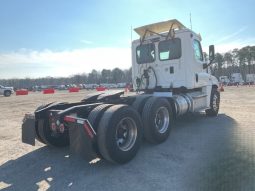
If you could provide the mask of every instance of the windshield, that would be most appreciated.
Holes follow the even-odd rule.
[[[138,64],[149,63],[155,61],[155,45],[152,43],[148,44],[139,45],[136,49],[136,56],[137,62]]]

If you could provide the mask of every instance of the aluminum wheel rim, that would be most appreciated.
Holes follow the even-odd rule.
[[[116,129],[116,133],[115,137],[116,139],[116,143],[119,149],[123,151],[127,151],[131,149],[134,145],[136,141],[137,135],[137,126],[135,122],[132,118],[128,117],[125,117],[119,122]]]
[[[169,113],[166,107],[160,107],[157,111],[155,117],[155,124],[156,128],[158,131],[158,132],[162,134],[166,132],[169,126]]]
[[[214,111],[217,111],[219,107],[218,98],[219,97],[215,94],[213,97],[213,107]]]

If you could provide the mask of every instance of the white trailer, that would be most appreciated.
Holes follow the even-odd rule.
[[[249,84],[254,84],[255,82],[255,74],[246,74],[246,83]]]
[[[214,58],[214,45],[209,46],[209,57],[210,63],[205,62],[203,55],[202,47],[200,43],[201,39],[200,35],[187,28],[177,20],[168,20],[170,21],[161,22],[140,27],[135,29],[140,38],[132,42],[132,75],[134,88],[137,93],[125,95],[123,91],[113,92],[98,92],[87,96],[81,102],[71,103],[52,103],[39,107],[34,114],[26,114],[22,128],[22,142],[35,145],[35,138],[44,144],[51,145],[58,147],[65,146],[70,146],[72,152],[79,154],[90,160],[96,157],[100,157],[115,163],[125,163],[131,160],[136,154],[140,146],[143,137],[148,141],[152,143],[157,144],[164,142],[169,136],[175,118],[189,112],[196,112],[205,111],[207,116],[216,116],[219,110],[220,96],[218,89],[218,80],[213,76],[206,72],[208,67],[212,62]]]
[[[241,73],[234,73],[232,74],[231,75],[231,83],[234,85],[241,85],[245,82],[244,81],[242,77]]]

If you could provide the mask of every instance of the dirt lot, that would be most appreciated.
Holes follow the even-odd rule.
[[[221,108],[218,117],[209,118],[202,114],[189,115],[178,119],[168,140],[160,145],[151,145],[144,142],[135,159],[124,165],[113,165],[101,160],[93,165],[75,156],[69,156],[68,148],[64,149],[56,149],[47,147],[39,143],[34,147],[21,143],[21,122],[25,113],[33,111],[39,104],[55,101],[80,101],[88,91],[73,94],[62,92],[52,95],[44,95],[40,93],[35,93],[25,96],[0,97],[0,189],[13,190],[78,190],[153,190],[245,190],[255,190],[255,86],[251,87],[227,87],[221,95]]]

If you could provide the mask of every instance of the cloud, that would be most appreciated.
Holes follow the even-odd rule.
[[[237,36],[241,33],[247,29],[247,27],[243,27],[241,28],[235,32],[232,33],[224,36],[216,41],[216,43],[221,43],[225,41],[229,40]]]
[[[225,43],[221,43],[215,44],[215,51],[220,53],[224,53],[234,49],[237,48],[239,49],[246,46],[251,45],[249,46],[254,46],[255,44],[255,38],[249,38],[245,39],[241,38],[242,39],[237,39],[230,42]]]
[[[88,40],[81,40],[81,43],[87,44],[90,45],[88,44],[93,44],[93,42]]]
[[[128,48],[103,47],[101,48],[89,48],[59,51],[46,50],[40,51],[22,49],[22,50],[16,52],[4,53],[0,54],[0,78],[9,78],[16,77],[20,78],[25,77],[32,77],[55,76],[68,76],[73,74],[82,73],[89,73],[93,69],[99,70],[106,69],[113,69],[114,67],[118,67],[122,69],[126,69],[131,67],[131,50]]]

